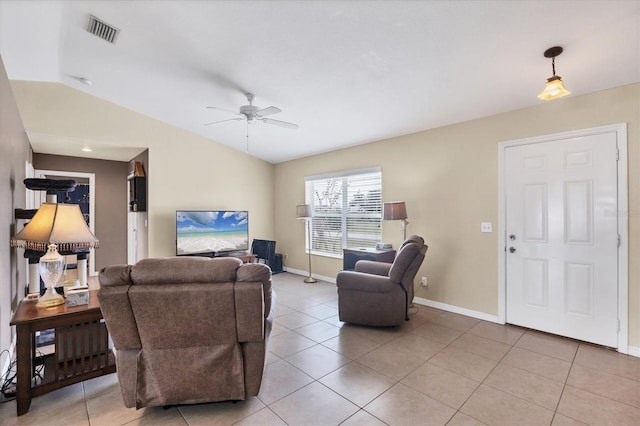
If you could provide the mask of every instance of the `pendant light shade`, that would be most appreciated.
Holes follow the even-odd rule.
[[[555,76],[548,79],[544,89],[537,97],[542,100],[552,100],[564,96],[571,94],[571,92],[564,87],[562,79],[558,76]]]
[[[555,57],[559,55],[563,52],[563,48],[559,46],[555,46],[546,50],[543,55],[548,58],[552,58],[552,77],[548,78],[543,91],[538,96],[539,99],[544,100],[551,100],[571,94],[571,92],[565,88],[561,77],[556,75],[555,68]]]

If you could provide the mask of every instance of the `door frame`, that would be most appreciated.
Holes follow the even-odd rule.
[[[89,193],[89,212],[90,220],[89,227],[92,233],[95,235],[95,224],[96,220],[95,209],[95,173],[74,172],[66,171],[51,170],[35,169],[35,178],[44,178],[52,176],[55,176],[63,178],[79,178],[88,179],[90,188]],[[91,248],[90,250],[89,263],[89,276],[97,276],[95,257],[95,249]],[[46,202],[46,193],[42,190],[40,197],[40,203]]]
[[[506,323],[506,248],[507,244],[506,227],[506,199],[505,150],[510,147],[547,142],[614,132],[616,135],[618,151],[617,176],[618,211],[613,213],[618,216],[618,232],[620,239],[620,244],[618,248],[618,329],[617,338],[618,344],[617,351],[625,354],[629,354],[628,337],[628,175],[627,152],[627,123],[620,123],[612,125],[591,128],[521,139],[512,140],[498,143],[498,163],[499,167],[498,182],[499,187],[498,194],[499,207],[498,213],[498,321],[502,324]]]

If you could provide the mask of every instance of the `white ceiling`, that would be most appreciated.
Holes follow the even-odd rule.
[[[0,52],[10,79],[58,82],[242,151],[246,149],[246,124],[237,120],[206,127],[209,122],[231,118],[228,113],[205,108],[210,105],[235,110],[246,103],[245,92],[255,93],[257,106],[278,106],[283,112],[271,118],[297,123],[301,127],[297,131],[260,123],[250,125],[249,154],[275,163],[539,104],[537,97],[551,73],[551,61],[542,56],[545,49],[558,44],[566,50],[556,61],[556,70],[574,96],[640,81],[640,0],[485,1],[481,0],[439,1],[175,1],[24,1],[0,0]],[[90,13],[121,30],[114,46],[85,31]],[[51,135],[32,139],[35,152],[60,153],[65,135]],[[88,77],[94,85],[85,86],[73,77]],[[121,160],[130,160],[130,152],[123,152]],[[100,144],[100,137],[86,143]]]

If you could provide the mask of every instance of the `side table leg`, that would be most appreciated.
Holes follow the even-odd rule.
[[[29,410],[31,402],[31,373],[33,360],[31,358],[31,345],[32,341],[31,337],[30,327],[26,326],[16,325],[17,339],[16,346],[17,380],[16,392],[17,404],[17,415],[19,416],[24,414]]]

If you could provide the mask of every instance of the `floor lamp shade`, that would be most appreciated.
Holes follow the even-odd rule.
[[[306,218],[311,218],[312,216],[312,209],[311,205],[310,205],[304,204],[306,205],[300,205],[296,206],[296,214],[297,218],[301,219]]]
[[[408,223],[407,219],[407,215],[406,204],[402,200],[397,202],[387,202],[383,203],[383,220],[400,220],[403,231],[403,237],[406,241],[406,228]]]
[[[40,298],[37,306],[44,307],[54,306],[64,303],[64,298],[56,292],[54,288],[61,276],[64,266],[64,260],[57,250],[67,251],[84,250],[97,247],[99,241],[89,229],[86,223],[78,205],[68,204],[44,203],[24,228],[10,240],[11,246],[38,251],[47,251],[40,259],[40,271],[47,288],[46,292]]]
[[[398,220],[407,219],[407,214],[405,202],[387,202],[383,204],[383,220]]]

